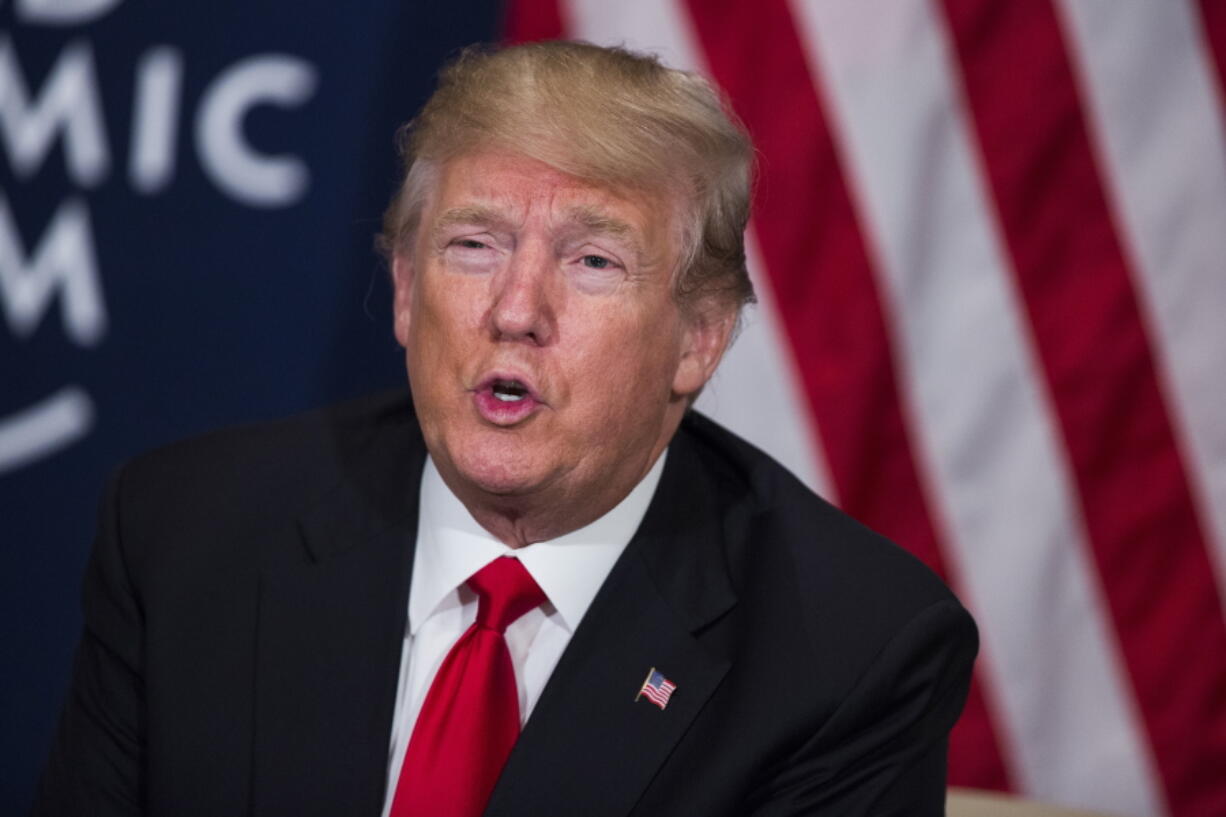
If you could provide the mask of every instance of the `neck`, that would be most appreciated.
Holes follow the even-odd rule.
[[[514,549],[538,542],[556,539],[590,524],[611,511],[629,495],[654,466],[666,446],[662,444],[642,462],[624,469],[622,474],[605,480],[599,486],[581,485],[578,490],[566,484],[552,485],[530,493],[511,495],[492,494],[438,465],[443,480],[480,525],[501,542]]]

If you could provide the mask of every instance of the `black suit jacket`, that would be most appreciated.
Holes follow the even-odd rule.
[[[57,740],[44,775],[34,813],[98,815],[379,815],[383,799],[425,450],[407,395],[374,398],[272,424],[212,434],[144,456],[119,471],[110,485],[84,590],[85,630]],[[946,740],[967,692],[977,636],[970,618],[941,582],[911,557],[814,496],[767,457],[699,415],[690,415],[672,442],[662,478],[643,523],[598,594],[547,684],[488,804],[487,815],[935,815],[943,812]],[[653,665],[677,685],[665,711],[634,696]]]

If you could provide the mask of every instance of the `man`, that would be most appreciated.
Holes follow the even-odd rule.
[[[86,626],[69,701],[35,810],[44,814],[663,815],[929,815],[943,812],[946,737],[963,704],[976,645],[972,621],[940,582],[911,558],[816,498],[769,458],[687,409],[715,370],[751,289],[743,264],[752,148],[704,80],[622,51],[555,42],[461,56],[408,132],[408,174],[386,220],[384,240],[395,280],[395,333],[405,349],[412,398],[380,397],[262,427],[223,432],[148,455],[126,466],[111,483],[85,591]]]

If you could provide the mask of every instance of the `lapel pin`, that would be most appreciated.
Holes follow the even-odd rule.
[[[635,699],[636,703],[642,696],[662,710],[666,707],[672,694],[676,688],[676,684],[664,677],[656,668],[652,666]]]

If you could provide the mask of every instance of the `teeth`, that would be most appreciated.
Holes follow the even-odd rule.
[[[524,399],[527,395],[527,391],[518,381],[498,381],[493,384],[491,391],[493,395],[502,402],[518,402]]]

